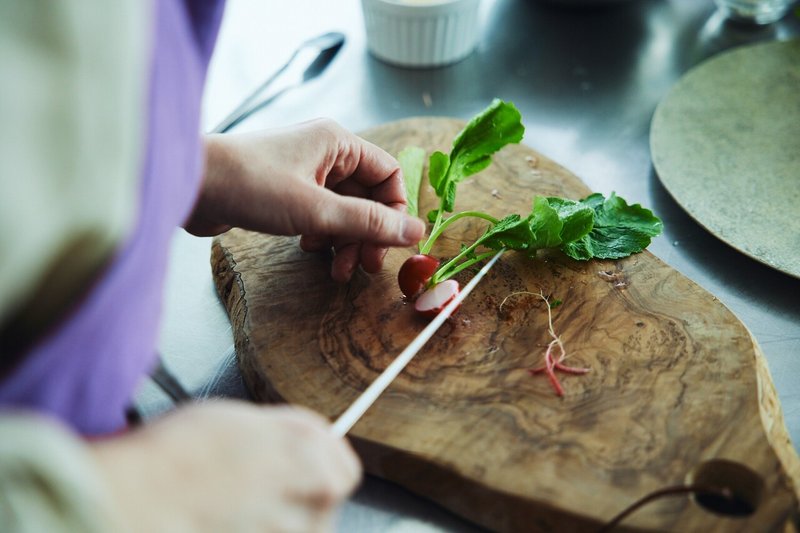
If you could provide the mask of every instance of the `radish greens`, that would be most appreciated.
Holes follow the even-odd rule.
[[[453,214],[458,183],[491,165],[492,155],[508,144],[521,142],[524,131],[520,113],[513,104],[495,99],[485,110],[474,117],[456,137],[449,155],[438,151],[430,155],[428,167],[429,182],[439,200],[439,206],[426,215],[432,224],[429,236],[419,247],[420,254],[429,254],[435,242],[450,225],[463,218],[474,217],[486,220],[489,224],[485,232],[470,244],[464,244],[456,256],[440,265],[426,283],[431,287],[484,260],[503,248],[515,250],[534,257],[538,249],[557,248],[570,257],[577,260],[622,258],[641,251],[649,245],[651,238],[661,233],[663,223],[650,211],[637,204],[631,205],[613,193],[607,198],[598,192],[580,200],[538,196],[533,197],[531,210],[527,215],[510,214],[500,219],[479,211],[464,211]],[[418,199],[424,164],[424,150],[410,146],[398,155],[405,181],[410,215],[418,216]]]

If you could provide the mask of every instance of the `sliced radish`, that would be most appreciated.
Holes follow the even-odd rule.
[[[439,261],[435,258],[429,255],[421,254],[410,256],[403,264],[398,273],[398,283],[401,290],[405,296],[410,298],[415,296],[420,292],[439,266]]]
[[[449,302],[459,294],[460,290],[458,282],[452,279],[448,279],[438,284],[421,294],[415,303],[415,310],[421,315],[427,318],[433,318],[446,307]]]

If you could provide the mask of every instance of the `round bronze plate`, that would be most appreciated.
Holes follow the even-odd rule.
[[[684,75],[658,106],[652,122],[650,139],[653,164],[662,183],[678,203],[698,222],[716,236],[744,254],[790,275],[800,278],[800,39],[741,47],[709,59]]]

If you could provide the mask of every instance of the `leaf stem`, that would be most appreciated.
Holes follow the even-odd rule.
[[[423,245],[420,248],[420,254],[428,254],[430,251],[436,239],[440,233],[440,227],[442,223],[443,211],[443,204],[444,200],[442,200],[442,205],[438,208],[437,216],[434,222],[430,235]]]
[[[431,278],[428,284],[431,287],[443,279],[443,275],[456,265],[466,256],[479,246],[481,239],[478,240],[468,247],[461,250],[461,252],[446,263],[438,268],[437,270]]]
[[[435,281],[433,284],[439,283],[452,277],[467,268],[492,256],[497,253],[494,249],[480,254],[457,265],[448,271],[444,271],[444,269],[440,269],[432,278],[432,281],[435,277]]]
[[[470,217],[480,218],[488,221],[492,224],[497,224],[498,219],[480,211],[463,211],[444,219],[442,217],[443,210],[441,208],[437,214],[437,218],[434,224],[430,236],[420,248],[420,253],[425,254],[429,253],[433,245],[438,238],[451,224],[460,219]]]

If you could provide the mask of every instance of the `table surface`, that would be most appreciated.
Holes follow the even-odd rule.
[[[695,223],[665,191],[652,166],[649,148],[649,127],[655,107],[684,72],[715,53],[744,43],[800,37],[800,18],[791,15],[768,27],[749,27],[725,22],[716,14],[712,0],[638,0],[593,7],[559,7],[557,3],[528,0],[483,0],[481,4],[481,35],[476,52],[461,62],[444,68],[412,70],[389,66],[368,55],[359,0],[229,0],[207,81],[203,123],[208,131],[286,60],[302,41],[327,31],[341,31],[347,35],[346,45],[325,73],[317,79],[287,93],[239,126],[238,131],[287,125],[317,117],[331,117],[353,132],[410,116],[449,116],[468,119],[495,97],[513,101],[522,112],[527,131],[523,142],[572,170],[594,191],[616,192],[653,209],[664,221],[665,232],[649,246],[654,254],[719,298],[753,333],[767,358],[793,442],[800,443],[800,280],[770,269],[730,248]],[[160,347],[167,365],[195,396],[248,397],[236,368],[230,323],[214,289],[209,265],[210,239],[195,238],[180,230],[174,235]],[[479,531],[474,526],[388,482],[368,477],[344,508],[338,522],[340,531]],[[149,382],[139,392],[138,403],[146,417],[168,410],[171,403]]]

